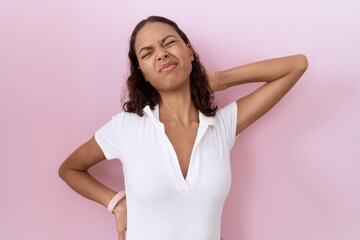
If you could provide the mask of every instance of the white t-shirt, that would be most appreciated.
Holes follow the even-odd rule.
[[[127,229],[126,236],[128,240],[220,240],[220,225],[223,206],[230,189],[231,181],[230,158],[230,151],[236,139],[237,105],[235,101],[218,110],[215,117],[204,116],[199,110],[199,127],[191,156],[186,179],[184,179],[175,151],[165,132],[164,124],[159,121],[159,109],[157,104],[153,111],[148,105],[144,107],[144,116],[140,117],[136,114],[123,111],[117,114],[108,122],[95,132],[95,139],[108,160],[119,159],[123,166],[127,204]]]

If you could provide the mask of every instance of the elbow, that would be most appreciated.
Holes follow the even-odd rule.
[[[58,171],[58,175],[62,180],[66,180],[65,179],[66,174],[69,169],[64,166],[64,164],[63,164],[59,167]]]
[[[58,170],[58,176],[62,179],[64,180],[64,170],[61,166]]]
[[[307,57],[303,54],[299,54],[295,56],[297,56],[297,67],[304,71],[306,70],[308,66],[308,62]]]

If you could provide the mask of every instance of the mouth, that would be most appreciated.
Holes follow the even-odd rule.
[[[162,66],[159,71],[160,73],[167,72],[168,72],[176,68],[178,63],[173,61],[171,61],[163,65]]]

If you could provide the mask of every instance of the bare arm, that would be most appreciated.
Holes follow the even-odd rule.
[[[93,136],[90,140],[86,142],[73,152],[62,164],[59,169],[59,174],[60,178],[64,180],[72,189],[84,197],[97,202],[101,204],[105,207],[109,204],[110,200],[115,196],[117,192],[111,189],[99,182],[88,173],[87,170],[94,165],[106,159],[101,149]]]
[[[248,64],[224,71],[214,72],[208,72],[209,80],[210,85],[214,92],[223,90],[232,86],[246,83],[257,82],[267,82],[250,94],[241,98],[236,101],[238,109],[236,135],[237,135],[248,126],[266,113],[295,85],[307,68],[308,64],[306,56],[302,54],[298,54],[284,57],[269,59]]]
[[[87,172],[88,169],[101,161],[106,159],[101,149],[97,143],[94,136],[90,140],[86,142],[73,152],[62,164],[59,169],[58,173],[61,179],[63,179],[71,188],[84,197],[97,202],[101,204],[105,207],[107,207],[111,199],[115,196],[117,192],[100,183]],[[126,197],[117,202],[119,203],[114,208],[113,213],[115,216],[117,223],[118,240],[125,240],[125,232],[127,228],[127,212]]]

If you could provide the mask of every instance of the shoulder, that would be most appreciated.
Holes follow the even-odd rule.
[[[132,124],[136,124],[141,121],[144,121],[145,117],[146,119],[146,114],[142,115],[144,116],[139,116],[139,115],[133,112],[129,112],[122,110],[124,111],[119,112],[116,114],[112,116],[112,120],[117,124],[119,125],[124,123],[125,124],[127,125]]]
[[[237,105],[236,101],[232,101],[232,102],[224,106],[216,112],[215,118],[221,118],[221,119],[227,116],[237,114]]]
[[[130,118],[133,119],[141,119],[146,115],[140,116],[133,112],[129,112],[122,110],[124,111],[119,112],[112,116],[112,118],[113,118],[118,121],[122,121],[121,120]]]

